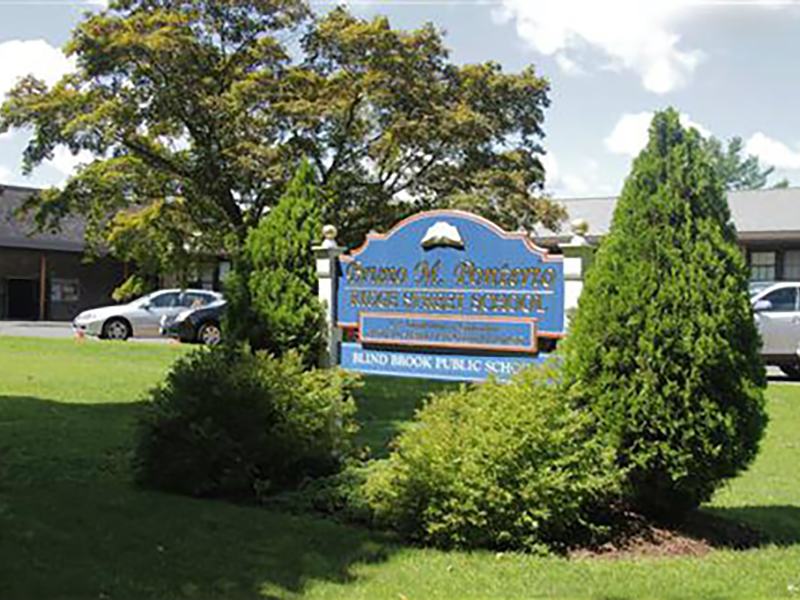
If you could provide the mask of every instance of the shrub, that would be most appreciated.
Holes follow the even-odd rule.
[[[343,522],[370,525],[372,521],[372,514],[365,493],[365,484],[369,473],[374,464],[360,459],[354,459],[347,462],[339,472],[330,476],[307,480],[296,490],[261,499],[267,507],[295,513],[319,513]]]
[[[546,546],[558,547],[584,540],[602,530],[603,509],[612,505],[619,492],[620,475],[614,467],[614,455],[604,441],[592,431],[587,416],[574,409],[551,380],[553,373],[541,374],[531,369],[519,374],[507,385],[492,381],[479,386],[436,395],[417,413],[414,425],[401,434],[389,459],[377,463],[367,482],[366,493],[377,523],[389,526],[412,540],[444,547],[543,550]]]
[[[615,211],[611,228],[587,277],[565,349],[567,379],[616,442],[620,465],[629,472],[633,505],[646,513],[674,517],[708,499],[724,479],[735,476],[754,459],[766,420],[763,401],[765,377],[758,350],[759,342],[747,293],[748,271],[736,239],[723,187],[717,178],[697,132],[682,128],[676,111],[658,113],[651,124],[649,143],[635,161]]]
[[[199,496],[252,497],[291,488],[306,478],[334,474],[347,456],[355,428],[352,418],[355,407],[350,393],[356,380],[344,372],[333,370],[304,371],[301,362],[294,352],[277,359],[263,353],[253,353],[246,347],[222,346],[196,352],[178,361],[164,384],[154,390],[141,422],[134,462],[137,479],[141,484],[169,491]]]
[[[316,263],[311,246],[321,233],[324,197],[316,185],[313,169],[308,162],[304,161],[277,205],[249,235],[243,255],[236,261],[236,269],[226,283],[226,295],[229,300],[226,318],[227,333],[234,339],[248,342],[255,349],[263,349],[279,356],[290,350],[298,351],[306,365],[318,364],[323,346],[323,312],[317,299]]]
[[[130,275],[124,282],[114,289],[111,295],[113,300],[120,303],[129,302],[146,294],[151,288],[142,276],[134,275]]]

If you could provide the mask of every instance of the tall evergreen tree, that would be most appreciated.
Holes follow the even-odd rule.
[[[758,354],[759,340],[747,294],[748,271],[737,244],[725,193],[698,132],[681,127],[677,111],[669,109],[654,116],[648,145],[636,159],[614,213],[612,227],[587,278],[565,350],[567,379],[580,391],[583,401],[618,445],[621,466],[628,470],[632,502],[641,510],[653,514],[678,514],[707,500],[724,479],[733,477],[748,465],[756,455],[766,420],[763,398],[766,377]]]
[[[322,334],[321,322],[322,314],[316,293],[316,273],[312,245],[320,237],[325,199],[317,184],[313,168],[304,160],[277,205],[248,236],[245,250],[225,288],[230,301],[227,313],[227,326],[229,334],[233,339],[248,341],[253,349],[265,349],[279,356],[291,349],[299,350],[307,364],[316,363],[321,354]]]

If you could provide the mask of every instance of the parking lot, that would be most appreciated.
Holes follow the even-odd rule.
[[[67,339],[77,337],[72,328],[71,323],[67,322],[41,321],[0,321],[0,336],[17,337],[29,337],[59,339]],[[165,338],[145,338],[143,339],[131,339],[131,341],[142,343],[178,343],[173,340]]]
[[[0,336],[17,337],[28,337],[65,339],[74,338],[75,334],[69,322],[9,321],[0,321]],[[776,367],[767,367],[768,379],[773,382],[800,384],[800,381],[793,381],[788,378]],[[180,343],[175,340],[164,338],[151,338],[141,339],[131,338],[129,342],[142,343]]]

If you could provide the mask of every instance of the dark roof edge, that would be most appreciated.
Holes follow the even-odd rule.
[[[18,238],[0,237],[0,248],[11,248],[37,250],[45,250],[69,252],[83,253],[86,248],[86,244],[60,240],[45,240],[33,238]]]
[[[551,196],[550,199],[557,202],[574,202],[609,201],[618,199],[621,194],[621,192],[615,195],[599,196],[589,196],[583,197],[579,196],[567,197],[561,197]],[[800,191],[800,185],[792,185],[785,188],[767,188],[748,190],[729,190],[726,194],[735,196],[739,195],[748,194],[777,193],[792,191]]]
[[[37,187],[23,186],[17,185],[0,183],[0,194],[7,190],[11,191],[26,192],[38,192],[42,191],[47,188]]]

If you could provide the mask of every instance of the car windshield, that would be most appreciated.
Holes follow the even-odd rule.
[[[130,302],[131,305],[134,306],[138,307],[149,302],[151,298],[156,294],[152,293],[145,296],[139,298]]]
[[[749,285],[749,295],[752,300],[755,296],[759,293],[774,284],[774,282],[751,282]]]
[[[137,307],[141,307],[146,304],[153,304],[155,300],[163,296],[166,296],[167,294],[164,290],[160,290],[151,293],[136,300],[134,300],[131,304]]]

